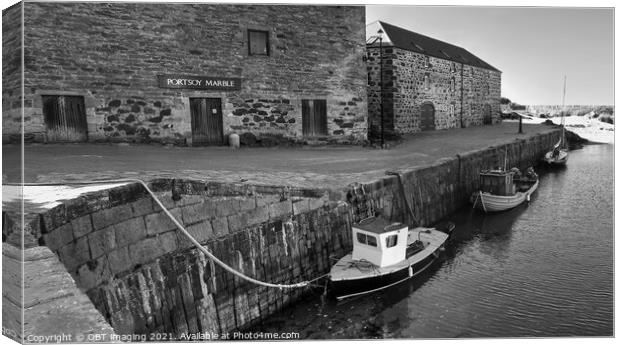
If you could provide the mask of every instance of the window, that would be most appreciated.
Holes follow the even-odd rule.
[[[421,47],[421,46],[416,43],[412,41],[413,42],[411,42],[413,46],[417,49],[422,52],[425,52],[425,49]]]
[[[373,236],[367,235],[367,244],[371,246],[376,247],[377,245],[377,241],[375,237]]]
[[[366,244],[366,235],[361,233],[357,233],[357,239],[359,243]]]
[[[357,233],[357,238],[358,242],[362,244],[366,244],[370,246],[376,247],[377,246],[377,242],[375,237],[370,235],[368,235],[361,233]]]
[[[451,72],[456,72],[456,64],[455,62],[451,62]]]
[[[427,72],[424,76],[424,88],[428,90],[429,88],[430,90],[430,74],[428,73]]]
[[[450,81],[450,91],[453,92],[454,92],[456,87],[454,86],[456,86],[455,77],[452,77]]]
[[[386,238],[386,247],[389,248],[393,247],[397,245],[397,241],[398,237],[397,235],[391,235]]]
[[[269,38],[268,31],[248,30],[248,49],[249,55],[269,55]]]
[[[450,116],[453,117],[455,116],[455,104],[451,104],[450,107]]]
[[[424,65],[424,67],[430,67],[430,58],[429,56],[425,56]]]

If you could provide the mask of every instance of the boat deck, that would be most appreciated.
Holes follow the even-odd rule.
[[[448,234],[432,228],[417,228],[409,230],[408,239],[408,245],[412,243],[418,239],[418,234],[420,235],[420,239],[424,244],[425,248],[405,260],[393,265],[382,267],[377,266],[367,261],[361,260],[353,260],[351,253],[347,254],[336,263],[332,268],[330,275],[332,281],[351,280],[376,277],[389,274],[397,271],[421,261],[434,253],[448,238]]]

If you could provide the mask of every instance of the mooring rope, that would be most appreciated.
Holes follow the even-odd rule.
[[[472,208],[475,208],[477,204],[478,200],[480,196],[479,192],[478,194],[477,192],[476,196],[475,200],[474,200]]]
[[[139,179],[111,179],[113,180],[89,181],[58,183],[5,183],[2,185],[23,186],[53,186],[76,185],[110,184],[121,183],[140,183],[164,212],[173,222],[182,233],[200,250],[212,260],[228,272],[235,275],[240,278],[257,285],[274,288],[283,289],[304,288],[302,287],[314,286],[313,282],[328,276],[329,274],[322,275],[313,279],[293,284],[277,284],[261,281],[246,275],[229,266],[214,255],[204,246],[199,243],[171,213],[167,209],[155,194],[148,186],[145,182]]]
[[[405,187],[403,182],[402,182],[401,174],[395,171],[385,171],[386,175],[388,175],[397,176],[398,184],[399,182],[399,187],[405,206],[406,210],[410,215],[415,224],[420,224],[420,223],[415,215],[413,210],[408,201],[405,191]]]
[[[484,203],[483,197],[482,195],[482,191],[479,191],[477,199],[478,201],[478,197],[479,198],[484,211],[485,212],[487,212],[486,207]]]

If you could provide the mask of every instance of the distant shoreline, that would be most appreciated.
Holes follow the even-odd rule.
[[[566,130],[571,132],[588,141],[589,144],[614,144],[614,125],[604,122],[598,120],[598,118],[590,118],[586,116],[566,116],[564,119]],[[533,117],[535,118],[523,118],[523,123],[532,124],[541,124],[548,120],[552,121],[555,125],[559,125],[561,121],[562,117],[544,118]],[[518,120],[510,119],[504,119],[505,122],[518,122]]]

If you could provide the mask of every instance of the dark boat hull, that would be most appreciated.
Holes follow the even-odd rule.
[[[381,290],[408,280],[418,275],[431,266],[438,256],[439,249],[430,255],[418,262],[410,266],[405,266],[401,269],[385,275],[348,280],[330,281],[329,291],[331,295],[335,297],[339,300],[347,298],[366,294]]]
[[[554,156],[552,151],[546,153],[543,159],[546,163],[552,166],[562,166],[566,165],[568,158],[568,151],[564,150],[561,150],[559,154],[560,155]]]

